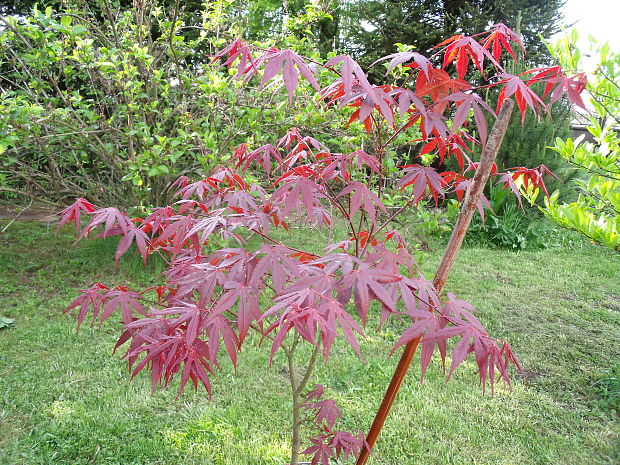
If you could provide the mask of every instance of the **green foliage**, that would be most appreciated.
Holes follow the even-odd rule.
[[[535,206],[525,204],[520,207],[511,192],[500,185],[491,185],[488,199],[493,211],[486,211],[484,220],[478,215],[474,216],[466,238],[466,243],[470,245],[484,245],[494,248],[502,248],[511,250],[538,249],[576,246],[579,241],[579,237],[567,231],[563,230],[542,216]]]
[[[486,211],[484,221],[478,214],[474,217],[466,238],[468,243],[478,243],[487,244],[491,246],[512,249],[525,249],[532,238],[531,222],[518,207],[515,200],[508,189],[491,185],[488,199],[493,212]]]
[[[310,134],[326,130],[341,147],[340,135],[324,112],[311,103],[297,103],[290,107],[281,93],[231,85],[225,72],[208,66],[209,57],[227,38],[227,34],[237,35],[240,25],[235,25],[231,0],[222,0],[204,6],[200,13],[201,25],[188,31],[173,7],[166,8],[167,1],[141,8],[108,10],[102,7],[94,12],[90,8],[70,9],[55,13],[51,7],[41,11],[37,9],[27,18],[0,17],[0,21],[5,27],[0,33],[0,50],[4,58],[0,63],[0,152],[4,152],[0,172],[0,190],[49,198],[61,202],[85,195],[100,204],[140,205],[161,205],[168,200],[167,186],[181,175],[200,177],[217,163],[225,163],[233,148],[244,142],[264,143],[294,125]],[[313,46],[303,41],[294,45],[309,53]]]
[[[593,383],[593,386],[598,389],[602,404],[606,407],[619,413],[620,413],[620,363],[618,363],[610,369],[599,375]]]
[[[555,192],[545,203],[544,213],[563,227],[575,230],[594,241],[615,249],[620,249],[620,139],[618,132],[620,121],[620,53],[611,51],[608,45],[598,45],[592,42],[592,53],[598,60],[596,72],[589,78],[587,89],[591,95],[590,102],[595,114],[588,118],[587,128],[595,142],[585,142],[580,138],[574,141],[570,138],[564,141],[558,138],[553,149],[581,171],[583,178],[575,181],[580,195],[576,201],[569,203],[559,201],[559,192]],[[578,37],[574,30],[570,35],[549,48],[567,69],[579,70],[581,54],[575,45]]]
[[[489,214],[485,222],[474,222],[469,232],[468,240],[473,240],[499,247],[513,249],[525,249],[528,244],[528,238],[531,237],[531,231],[528,219],[518,209],[517,205],[510,204],[502,209],[499,213],[499,215]]]
[[[187,42],[178,34],[181,24],[170,21],[160,8],[153,10],[147,19],[128,12],[119,11],[112,26],[112,17],[101,22],[86,10],[68,10],[56,15],[48,8],[43,12],[34,9],[32,16],[20,21],[12,17],[1,19],[6,27],[0,37],[0,43],[7,60],[3,62],[2,91],[2,142],[11,158],[5,167],[8,184],[60,200],[66,196],[89,195],[98,201],[110,200],[155,203],[161,200],[149,193],[165,188],[171,177],[179,174],[179,165],[193,170],[212,164],[220,142],[213,125],[223,116],[211,111],[218,99],[205,97],[226,91],[223,79],[215,75],[199,76],[197,71],[186,66],[193,49],[200,46],[204,38]],[[129,195],[123,194],[123,180],[133,184]],[[151,24],[166,32],[154,38]]]

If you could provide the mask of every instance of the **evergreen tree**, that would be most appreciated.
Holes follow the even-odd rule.
[[[340,35],[343,39],[343,47],[366,66],[381,57],[395,52],[394,42],[413,45],[421,52],[429,52],[439,38],[448,37],[457,33],[472,34],[492,24],[501,22],[514,29],[518,28],[523,36],[529,62],[535,64],[547,62],[550,56],[539,34],[548,39],[559,30],[563,20],[561,10],[565,0],[445,0],[441,1],[425,0],[347,0],[341,3],[342,15]]]
[[[333,50],[350,53],[365,67],[380,58],[396,51],[395,43],[414,45],[420,52],[427,52],[443,38],[459,33],[472,34],[500,21],[513,29],[520,28],[527,51],[528,64],[541,64],[549,60],[549,54],[539,35],[548,38],[558,32],[562,23],[561,9],[566,0],[281,0],[231,0],[225,2],[229,9],[235,11],[236,20],[248,39],[261,40],[280,37],[290,24],[290,20],[307,14],[308,6],[329,14],[331,18],[324,17],[314,21],[307,27],[289,31],[301,37],[310,34],[323,54]],[[0,0],[0,14],[28,14],[36,2],[42,8],[49,5],[57,9],[68,4],[83,3],[94,9],[103,4],[124,8],[132,8],[134,0],[98,0],[94,1],[78,0]],[[162,5],[167,10],[174,10],[178,5],[180,18],[186,23],[199,23],[203,2],[199,0],[182,1],[176,0],[142,0]]]

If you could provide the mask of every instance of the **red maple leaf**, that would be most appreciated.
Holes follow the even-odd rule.
[[[56,235],[64,224],[68,224],[75,221],[76,233],[76,237],[79,237],[79,231],[81,227],[81,212],[91,213],[95,211],[96,207],[85,199],[83,198],[79,198],[71,205],[61,211],[59,223],[56,231]]]
[[[405,174],[396,186],[402,189],[410,185],[414,185],[413,194],[414,202],[419,202],[424,196],[428,188],[437,205],[439,195],[444,195],[444,189],[445,181],[441,176],[434,168],[415,164],[402,167]]]

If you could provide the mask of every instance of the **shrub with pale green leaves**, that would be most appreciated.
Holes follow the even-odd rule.
[[[137,206],[158,206],[170,200],[169,185],[181,175],[201,177],[220,163],[226,163],[233,149],[248,141],[261,145],[275,134],[283,134],[292,126],[324,138],[345,150],[349,144],[358,145],[362,130],[353,128],[345,138],[324,110],[312,104],[289,104],[280,92],[232,83],[228,78],[236,69],[222,70],[209,66],[214,52],[226,41],[241,33],[231,1],[222,0],[204,4],[195,26],[180,20],[174,8],[165,8],[162,1],[151,2],[149,6],[111,9],[109,2],[93,1],[78,7],[56,11],[51,8],[34,9],[29,17],[0,17],[0,154],[0,195],[40,197],[62,203],[83,195],[98,202]],[[312,57],[313,45],[307,40],[296,40],[293,46]],[[273,44],[259,44],[267,48]]]
[[[587,129],[592,135],[595,142],[584,142],[582,137],[564,140],[558,138],[553,149],[582,172],[581,178],[575,181],[580,195],[576,201],[568,203],[558,201],[558,190],[545,201],[544,213],[563,227],[575,230],[596,242],[615,249],[620,249],[620,138],[618,134],[620,127],[620,52],[610,50],[608,43],[603,45],[591,42],[592,56],[597,57],[597,68],[588,80],[587,90],[590,96],[590,105],[593,110],[588,119]],[[577,34],[574,30],[570,36],[563,39],[551,47],[552,52],[566,69],[577,70],[582,66],[581,53],[576,46]]]

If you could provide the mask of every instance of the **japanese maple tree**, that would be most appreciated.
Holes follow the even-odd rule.
[[[120,236],[116,261],[134,245],[145,262],[153,253],[165,258],[168,267],[160,286],[142,290],[97,283],[81,292],[66,310],[77,309],[78,326],[87,318],[100,324],[119,311],[124,327],[115,348],[123,347],[133,375],[148,369],[153,387],[169,385],[178,374],[180,395],[188,382],[212,392],[211,380],[226,358],[236,368],[238,354],[251,330],[259,334],[261,342],[269,346],[270,360],[281,351],[288,361],[292,400],[292,437],[291,464],[297,464],[301,453],[310,455],[313,464],[328,464],[332,458],[356,456],[370,447],[363,435],[340,431],[336,427],[341,412],[332,400],[324,398],[322,385],[307,391],[316,362],[327,359],[337,339],[342,339],[362,359],[361,344],[370,312],[378,310],[380,326],[391,317],[408,318],[411,325],[400,335],[392,352],[403,345],[420,344],[422,378],[436,350],[444,362],[450,358],[448,377],[472,354],[483,386],[493,389],[498,380],[510,383],[509,365],[521,368],[508,342],[492,338],[474,314],[473,306],[452,294],[441,292],[445,278],[438,285],[422,274],[405,239],[394,226],[394,219],[422,200],[454,195],[460,200],[470,194],[479,165],[473,158],[491,140],[486,122],[497,115],[465,78],[473,72],[489,74],[485,87],[499,87],[500,101],[515,98],[520,113],[543,111],[563,93],[579,105],[583,76],[567,78],[559,67],[531,70],[516,76],[508,75],[499,63],[504,53],[516,60],[522,45],[518,35],[500,23],[487,32],[470,37],[458,35],[439,44],[433,57],[409,51],[388,56],[388,70],[403,66],[405,77],[389,85],[374,85],[350,56],[338,56],[319,64],[290,50],[262,49],[238,39],[214,56],[212,62],[237,67],[233,78],[282,85],[291,102],[303,79],[317,92],[317,104],[351,109],[347,126],[358,120],[368,132],[369,146],[347,153],[335,153],[320,141],[293,128],[271,143],[259,147],[239,146],[227,162],[198,181],[182,177],[173,185],[179,200],[173,205],[154,208],[143,218],[133,218],[113,207],[102,208],[80,199],[62,212],[60,226],[74,221],[78,238]],[[437,154],[440,164],[454,156],[461,172],[447,171],[416,163],[401,167],[395,186],[386,184],[385,159],[389,147],[398,136],[410,134],[424,142],[421,154]],[[301,249],[278,239],[275,229],[288,230],[293,223],[305,228],[332,228],[337,221],[349,228],[346,240],[326,244],[322,253]],[[520,167],[501,173],[489,168],[499,183],[518,192],[517,179],[544,189],[545,166],[534,169]],[[381,198],[388,187],[408,191],[409,201],[389,214]],[[304,422],[317,431],[304,449],[301,436]],[[300,343],[314,348],[309,360],[298,360]],[[472,205],[482,213],[488,203],[483,195]],[[320,83],[319,76],[332,75],[331,82]],[[540,82],[545,83],[541,96],[534,92]],[[86,215],[90,220],[84,226],[79,220]]]

